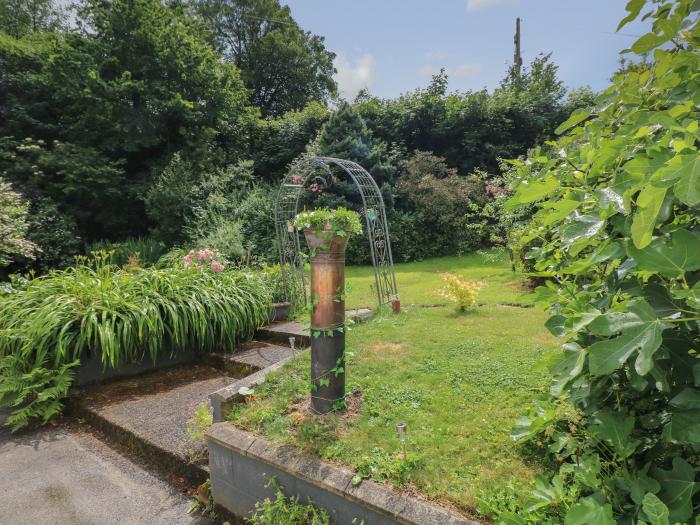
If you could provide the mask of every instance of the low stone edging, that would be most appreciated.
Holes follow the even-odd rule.
[[[266,498],[274,499],[274,489],[267,486],[273,477],[282,485],[287,495],[298,496],[301,502],[306,502],[310,497],[314,505],[327,511],[335,524],[396,525],[481,525],[449,510],[428,502],[398,492],[384,485],[368,480],[356,486],[352,485],[353,473],[340,467],[307,455],[293,447],[276,445],[256,435],[239,429],[228,423],[215,423],[207,433],[212,491],[214,501],[238,517],[250,516],[255,507],[255,503]]]
[[[210,394],[209,397],[212,409],[213,419],[214,423],[224,422],[226,412],[230,409],[233,404],[243,402],[244,396],[238,392],[242,388],[250,388],[257,384],[263,382],[267,374],[280,368],[295,356],[293,354],[271,365],[244,378],[236,381],[225,387]]]

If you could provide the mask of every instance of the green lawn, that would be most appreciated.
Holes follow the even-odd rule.
[[[512,273],[506,258],[491,253],[397,265],[397,277],[403,312],[397,316],[383,310],[369,322],[354,327],[347,337],[347,351],[352,353],[347,366],[348,393],[354,390],[361,392],[351,404],[350,413],[317,418],[306,414],[303,401],[308,397],[308,353],[269,378],[256,392],[257,400],[234,408],[228,418],[238,425],[282,442],[295,444],[322,457],[353,467],[363,476],[370,476],[455,506],[474,515],[477,495],[511,483],[525,493],[528,483],[541,470],[536,463],[526,460],[508,436],[514,418],[521,414],[537,391],[548,383],[541,359],[557,350],[560,344],[542,327],[547,315],[536,308],[507,307],[500,304],[531,302],[519,278]],[[485,305],[459,315],[451,306],[433,306],[447,301],[434,293],[441,286],[437,272],[449,271],[488,282],[479,299]],[[347,281],[353,286],[347,301],[350,306],[373,306],[372,268],[348,268]],[[394,425],[401,420],[408,423],[408,460],[398,460],[399,444]]]
[[[487,279],[487,286],[480,292],[479,301],[486,304],[512,303],[523,304],[532,304],[532,298],[522,286],[522,277],[510,271],[510,265],[507,255],[499,251],[483,251],[479,253],[461,257],[446,257],[414,263],[396,264],[395,270],[399,294],[403,305],[425,305],[446,304],[446,300],[435,293],[442,285],[438,273],[447,272],[463,275],[471,279]],[[377,300],[372,267],[347,267],[346,272],[346,279],[348,290],[347,307],[366,307],[375,308]]]

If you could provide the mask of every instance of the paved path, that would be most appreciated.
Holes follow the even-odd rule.
[[[4,525],[105,525],[109,524],[132,525],[140,524],[157,525],[202,525],[210,523],[201,516],[186,514],[192,500],[188,495],[177,491],[169,484],[145,470],[131,460],[121,455],[87,432],[68,426],[60,426],[12,436],[4,427],[0,432],[0,521]],[[0,412],[0,422],[4,419]]]

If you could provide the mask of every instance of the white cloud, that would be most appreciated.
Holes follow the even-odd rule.
[[[440,68],[435,66],[429,65],[425,65],[420,67],[417,71],[420,76],[430,77],[439,73],[440,69]]]
[[[467,11],[475,11],[484,8],[492,7],[502,5],[515,5],[519,3],[519,0],[467,0]]]
[[[448,68],[448,74],[454,77],[463,78],[477,76],[481,74],[482,68],[481,64],[464,63],[466,64],[460,64],[452,68]]]
[[[481,75],[482,68],[481,64],[474,64],[466,63],[464,64],[460,64],[453,67],[445,67],[448,77],[457,78],[465,78]],[[420,67],[417,71],[420,76],[431,77],[439,73],[441,68],[433,65],[425,65]]]
[[[366,53],[352,63],[346,59],[343,55],[339,55],[335,58],[334,65],[337,71],[335,79],[338,84],[340,95],[347,100],[353,100],[360,90],[364,88],[371,88],[375,78],[375,61],[372,54]]]

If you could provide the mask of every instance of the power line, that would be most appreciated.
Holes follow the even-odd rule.
[[[612,35],[639,38],[644,35],[641,35],[608,31],[595,30],[583,28],[571,28],[576,31],[594,33]]]

